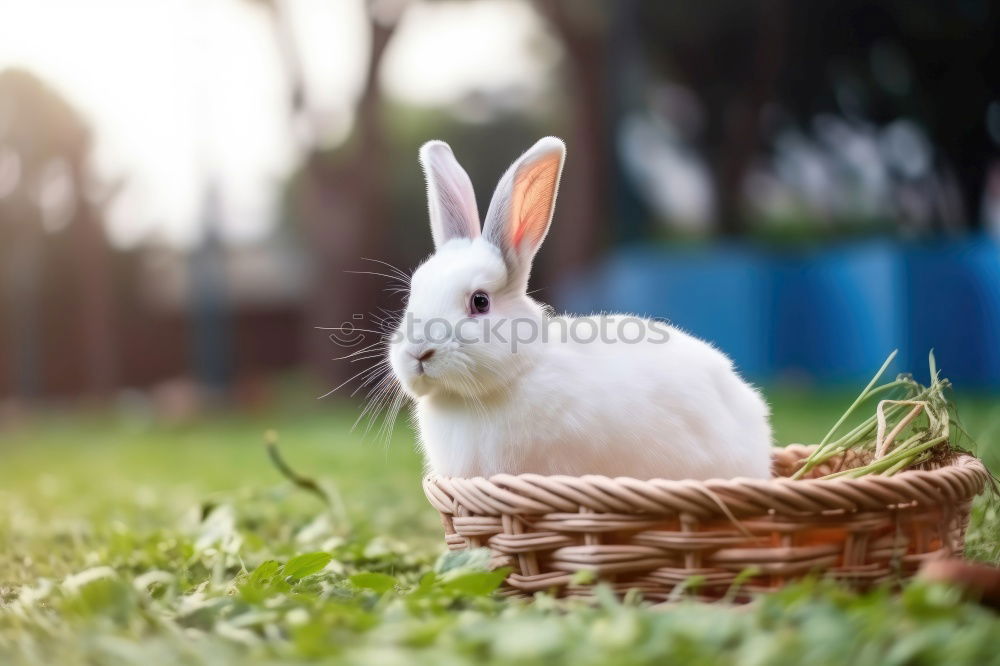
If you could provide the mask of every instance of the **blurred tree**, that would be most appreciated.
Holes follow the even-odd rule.
[[[611,217],[609,203],[611,193],[614,155],[612,142],[613,112],[610,79],[609,31],[612,19],[613,5],[595,0],[535,0],[535,5],[551,26],[565,49],[564,65],[567,73],[570,156],[567,161],[559,196],[559,216],[565,223],[553,226],[551,242],[547,244],[548,260],[562,271],[573,271],[582,268],[595,258],[603,240],[610,236]]]
[[[1000,5],[990,0],[943,2],[939,0],[824,0],[794,4],[791,16],[794,27],[789,32],[789,52],[795,54],[795,62],[785,66],[777,95],[782,105],[802,122],[824,111],[882,124],[901,118],[913,120],[926,132],[935,149],[934,169],[948,181],[953,173],[961,193],[963,211],[957,211],[958,222],[977,228],[983,223],[982,200],[988,165],[998,157],[998,142],[990,136],[987,117],[990,105],[1000,101]]]
[[[381,299],[379,283],[343,273],[345,266],[358,266],[359,257],[378,257],[393,261],[410,259],[409,248],[403,248],[399,257],[384,257],[392,215],[387,174],[394,170],[386,161],[388,149],[383,124],[383,100],[376,80],[384,51],[407,4],[406,0],[368,2],[372,39],[363,91],[359,100],[352,132],[345,144],[333,150],[320,147],[319,122],[313,120],[289,11],[283,0],[256,0],[269,9],[291,87],[291,114],[303,137],[305,158],[289,190],[288,209],[305,234],[312,257],[312,287],[306,319],[308,325],[337,326],[350,321],[355,313],[367,313]],[[595,258],[604,242],[614,234],[610,202],[616,190],[612,130],[614,126],[610,69],[610,35],[613,7],[597,0],[532,0],[566,51],[564,62],[566,111],[571,158],[567,163],[560,194],[559,217],[566,222],[553,226],[552,237],[540,258],[536,284],[547,284],[567,272],[582,268]],[[326,368],[328,379],[342,380],[348,367],[328,362],[336,351],[323,336],[307,330],[308,359],[313,367]],[[518,132],[509,122],[510,136],[500,125],[492,137],[479,136],[472,142],[487,152],[491,141],[504,149]],[[491,160],[481,160],[491,171],[481,179],[486,182],[497,177]],[[464,158],[468,168],[474,173],[478,157]],[[506,165],[509,155],[499,158]],[[484,212],[488,199],[480,204]]]
[[[390,187],[382,121],[382,98],[377,76],[387,46],[406,2],[374,1],[367,3],[371,40],[362,91],[356,106],[354,125],[346,143],[334,149],[324,147],[320,123],[309,101],[288,7],[282,0],[260,0],[270,12],[290,86],[290,117],[300,131],[304,157],[289,189],[289,214],[299,226],[305,238],[311,264],[305,318],[305,348],[308,365],[333,382],[340,383],[358,369],[345,363],[332,363],[333,358],[344,354],[317,327],[356,326],[371,327],[371,319],[358,320],[355,315],[366,315],[379,300],[382,284],[344,271],[346,267],[361,267],[362,257],[375,258],[382,254],[390,221],[388,205]],[[371,267],[360,270],[379,270]]]
[[[1000,30],[1000,6],[988,0],[968,0],[954,3],[931,0],[821,0],[796,4],[783,0],[712,0],[699,3],[643,2],[640,8],[643,49],[660,77],[679,83],[695,93],[702,106],[701,126],[695,138],[713,173],[719,230],[737,234],[745,229],[743,186],[747,169],[768,140],[765,113],[771,120],[782,117],[806,127],[821,113],[831,113],[853,120],[881,125],[900,119],[914,120],[927,134],[935,150],[934,167],[941,182],[958,181],[964,211],[953,215],[974,228],[983,222],[980,210],[987,167],[997,154],[997,143],[991,140],[987,120],[988,108],[1000,100],[1000,52],[995,43]]]
[[[0,159],[9,171],[0,202],[0,278],[5,299],[0,316],[7,321],[7,350],[13,364],[13,391],[26,398],[41,390],[44,377],[71,374],[75,366],[81,366],[89,394],[105,398],[114,387],[115,371],[111,253],[104,234],[101,210],[107,201],[105,194],[98,194],[88,164],[91,134],[75,109],[32,73],[12,68],[0,73]],[[71,343],[65,346],[65,357],[43,359],[40,354],[42,340],[53,335],[70,335]],[[59,286],[59,292],[71,294],[65,310],[61,307],[42,309],[56,289],[44,289],[47,282]],[[46,314],[53,311],[58,318],[59,330],[48,330]],[[68,251],[70,262],[60,261],[58,244]],[[46,362],[61,365],[46,368]],[[58,235],[60,243],[49,242]]]
[[[787,0],[713,0],[708,2],[690,3],[644,2],[640,9],[643,49],[659,74],[692,90],[701,103],[699,142],[703,154],[709,165],[713,180],[717,229],[725,234],[737,234],[744,230],[742,187],[744,177],[759,148],[762,109],[773,98],[784,61],[788,23]]]

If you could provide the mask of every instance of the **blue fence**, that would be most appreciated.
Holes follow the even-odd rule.
[[[813,250],[762,248],[744,243],[691,249],[637,247],[620,249],[599,267],[559,291],[557,303],[572,312],[619,311],[662,317],[724,349],[748,376],[761,380],[791,375],[828,383],[865,382],[893,348],[901,351],[895,368],[911,370],[922,382],[927,380],[926,355],[932,347],[944,374],[963,387],[1000,387],[1000,245],[993,239],[978,237],[919,245],[882,240],[847,243]]]

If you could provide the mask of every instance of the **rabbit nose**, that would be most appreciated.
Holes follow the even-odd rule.
[[[409,350],[410,355],[414,357],[417,361],[422,362],[429,360],[435,354],[434,350],[430,348],[425,349],[421,349]]]

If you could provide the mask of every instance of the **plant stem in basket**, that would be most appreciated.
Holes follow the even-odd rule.
[[[817,465],[831,458],[855,443],[856,439],[864,435],[871,428],[875,426],[875,416],[868,419],[831,445],[830,439],[858,407],[874,395],[902,386],[910,385],[909,381],[902,379],[897,380],[876,388],[875,385],[900,351],[895,348],[893,351],[847,410],[840,417],[816,448],[803,463],[801,468],[792,475],[792,479],[800,479]]]
[[[867,399],[875,386],[877,382],[897,355],[898,350],[894,350],[889,356],[875,375],[861,393],[821,441],[819,445],[821,449],[830,439],[857,407]]]
[[[901,447],[889,455],[862,467],[853,468],[822,477],[822,479],[833,479],[848,476],[855,478],[871,474],[878,474],[884,472],[888,475],[899,471],[909,466],[918,455],[947,440],[947,434],[905,448]],[[920,438],[920,434],[911,439]]]
[[[827,460],[851,450],[873,451],[875,457],[868,464],[828,474],[823,479],[864,476],[870,474],[892,475],[918,464],[935,458],[934,447],[950,443],[950,428],[952,421],[952,406],[943,392],[951,383],[939,376],[934,354],[932,349],[928,356],[930,386],[922,386],[911,378],[902,375],[894,381],[875,388],[877,382],[895,356],[893,352],[861,393],[792,477],[797,479]],[[866,419],[838,439],[832,440],[834,434],[860,405],[874,396],[898,388],[903,388],[904,395],[898,398],[885,398],[879,401],[874,415]],[[895,439],[909,428],[909,436],[901,443],[895,445]],[[926,415],[926,425],[915,425],[919,414]]]
[[[871,449],[875,442],[868,437],[877,429],[877,415],[873,415],[865,420],[841,438],[815,450],[805,461],[803,466],[793,478],[798,478],[816,466],[850,449]],[[869,398],[886,389],[904,386],[909,389],[908,394],[902,397],[907,400],[912,401],[929,400],[935,392],[940,392],[941,383],[936,387],[921,387],[910,379],[900,379],[870,391],[865,399]],[[886,420],[890,421],[896,416],[906,410],[906,404],[895,404],[883,410]],[[931,411],[927,412],[929,420],[934,420]]]

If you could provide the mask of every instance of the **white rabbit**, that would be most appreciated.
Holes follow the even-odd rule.
[[[685,479],[770,476],[771,433],[768,406],[757,391],[740,378],[727,357],[707,343],[660,322],[628,316],[558,317],[526,294],[531,263],[549,228],[565,154],[563,141],[546,136],[520,157],[501,178],[480,232],[478,209],[470,181],[447,144],[432,140],[420,149],[420,160],[426,176],[435,253],[413,273],[406,313],[390,341],[389,359],[396,378],[414,402],[421,444],[431,474],[463,477],[526,473]],[[602,325],[606,331],[591,341]]]

